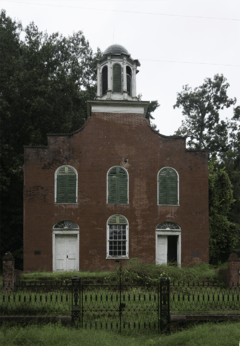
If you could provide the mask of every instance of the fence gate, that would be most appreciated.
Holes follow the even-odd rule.
[[[128,285],[122,283],[121,276],[118,284],[95,284],[85,284],[79,277],[72,277],[72,283],[73,290],[72,299],[72,319],[73,325],[84,328],[105,329],[112,329],[121,331],[126,330],[138,330],[142,329],[159,332],[168,330],[169,321],[169,279],[164,276],[158,284]]]

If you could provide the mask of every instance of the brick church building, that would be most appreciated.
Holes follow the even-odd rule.
[[[83,127],[72,133],[64,133],[48,134],[48,145],[39,147],[25,146],[24,162],[24,271],[35,271],[39,268],[49,271],[70,270],[109,269],[114,267],[116,258],[124,261],[137,257],[145,261],[159,264],[175,262],[180,266],[196,261],[208,262],[209,258],[208,187],[208,155],[207,151],[186,150],[185,137],[167,136],[156,133],[150,126],[146,114],[149,102],[138,101],[136,91],[136,75],[140,64],[138,60],[133,60],[127,50],[119,45],[111,45],[104,53],[97,66],[97,100],[88,101],[88,118]]]

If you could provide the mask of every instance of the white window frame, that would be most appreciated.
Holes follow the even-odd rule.
[[[110,243],[109,236],[109,225],[108,223],[110,219],[114,214],[110,216],[107,221],[106,242],[106,248],[107,250],[106,259],[129,259],[129,223],[126,217],[123,215],[117,214],[121,216],[122,216],[127,220],[126,231],[126,255],[124,256],[110,256],[109,253],[109,241]]]
[[[79,254],[80,250],[79,241],[79,227],[75,229],[59,228],[54,228],[54,226],[53,225],[52,234],[52,255],[53,253],[52,264],[53,272],[56,272],[56,258],[55,247],[55,236],[60,234],[61,235],[77,235],[77,271],[79,271]]]
[[[109,169],[107,172],[106,179],[106,203],[107,205],[111,205],[113,204],[108,204],[108,176],[109,172],[112,168],[117,167],[119,167],[125,170],[127,174],[127,204],[116,204],[119,205],[129,205],[129,174],[127,170],[123,166],[119,165],[115,165],[110,168]]]
[[[163,167],[158,171],[157,176],[157,205],[160,206],[180,206],[180,202],[179,189],[179,175],[178,171],[174,168],[169,166],[165,166]],[[170,168],[174,170],[177,174],[177,186],[178,184],[177,189],[178,197],[177,201],[178,199],[178,204],[174,205],[170,204],[159,204],[159,175],[161,170],[166,168]]]
[[[78,204],[78,175],[77,171],[74,166],[68,165],[63,165],[59,166],[55,171],[54,176],[54,203],[57,204]],[[65,203],[67,202],[61,203],[57,203],[57,176],[58,170],[62,167],[70,167],[75,171],[76,177],[76,202],[74,203]]]
[[[157,245],[157,240],[158,236],[172,236],[170,235],[178,236],[177,247],[177,266],[180,267],[181,267],[181,229],[177,229],[169,230],[171,229],[166,229],[160,230],[162,229],[156,229],[155,250],[155,262],[157,259],[157,250],[158,252]],[[162,265],[157,263],[156,263],[158,265]]]

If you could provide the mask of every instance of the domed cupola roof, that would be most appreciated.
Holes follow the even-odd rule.
[[[125,48],[121,45],[118,44],[114,44],[110,46],[104,51],[103,55],[108,55],[112,54],[113,55],[119,55],[124,54],[130,56],[130,55],[126,48]]]

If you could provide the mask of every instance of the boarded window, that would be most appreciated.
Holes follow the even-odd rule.
[[[177,173],[174,169],[170,168],[163,168],[159,173],[158,177],[159,181],[159,204],[164,205],[177,205],[178,203],[178,177]]]
[[[114,167],[109,171],[108,176],[108,204],[127,204],[128,202],[128,175],[124,168],[118,167]]]
[[[62,166],[62,167],[58,169],[57,174],[56,199],[56,203],[76,203],[77,201],[76,186],[76,180],[77,178],[75,170],[72,167],[68,166]]]
[[[106,66],[104,66],[102,70],[102,95],[105,95],[107,93],[108,87],[108,67]]]
[[[128,65],[126,69],[127,75],[127,91],[130,96],[132,96],[132,72],[130,67]]]
[[[119,64],[114,64],[113,67],[113,92],[117,92],[120,93],[122,92],[122,80],[121,65]]]

